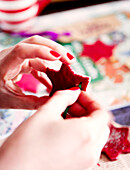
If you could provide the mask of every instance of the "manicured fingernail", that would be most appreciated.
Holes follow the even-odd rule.
[[[71,60],[74,58],[70,53],[67,53],[67,57]]]
[[[78,87],[73,87],[68,90],[73,90],[73,91],[81,89]]]
[[[50,52],[51,54],[52,55],[57,58],[60,57],[60,54],[55,51],[51,50]]]

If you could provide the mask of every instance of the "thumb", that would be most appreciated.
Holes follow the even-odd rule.
[[[3,92],[3,90],[0,90],[0,108],[5,109],[27,109],[31,110],[36,109],[42,105],[47,101],[49,97],[48,96],[38,97],[31,95],[27,95],[21,94],[23,95],[18,95],[14,94],[9,91],[6,91],[5,88]]]
[[[41,114],[44,118],[46,117],[50,119],[61,119],[61,113],[65,111],[66,107],[73,104],[74,103],[75,103],[79,96],[80,92],[81,92],[79,87],[74,87],[67,90],[64,90],[55,92],[53,96],[47,101],[45,105],[44,105],[38,109],[37,114]]]
[[[0,108],[5,109],[30,109],[28,110],[36,109],[45,103],[49,97],[45,96],[41,97],[39,97],[31,95],[25,95],[19,87],[14,83],[10,80],[5,82],[2,84],[1,82],[0,93]]]

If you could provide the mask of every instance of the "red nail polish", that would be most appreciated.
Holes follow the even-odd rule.
[[[78,87],[73,87],[68,90],[73,90],[73,91],[81,89]]]
[[[60,54],[55,51],[51,50],[50,52],[51,54],[52,55],[57,58],[60,57]]]
[[[70,53],[67,53],[67,57],[71,60],[74,58]]]

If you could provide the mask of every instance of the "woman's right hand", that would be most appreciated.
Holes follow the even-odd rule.
[[[84,92],[78,88],[74,88],[68,90],[58,91],[51,97],[48,100],[44,105],[40,107],[34,115],[20,125],[10,137],[6,141],[2,146],[0,152],[0,169],[3,170],[67,170],[84,170],[92,168],[98,161],[100,157],[101,151],[107,141],[109,134],[108,121],[109,123],[109,117],[108,113],[104,110],[93,100]],[[64,120],[61,116],[61,113],[65,110],[68,105],[72,105],[69,110],[71,115],[77,114],[78,115],[81,113],[88,116],[85,117],[68,119]]]

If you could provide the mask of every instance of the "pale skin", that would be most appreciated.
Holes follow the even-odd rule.
[[[38,108],[35,114],[21,124],[7,140],[3,144],[0,149],[0,169],[3,170],[51,170],[84,170],[92,168],[99,160],[101,151],[107,140],[109,135],[109,131],[108,124],[110,119],[108,113],[96,102],[84,92],[79,89],[69,89],[61,91],[58,91],[51,97],[44,96],[41,98],[30,96],[25,96],[16,86],[12,83],[17,79],[19,74],[26,72],[31,73],[50,89],[51,87],[50,81],[44,75],[38,74],[45,71],[48,63],[47,60],[52,62],[58,60],[67,64],[71,64],[72,60],[69,60],[66,55],[67,51],[61,46],[54,42],[38,36],[27,39],[15,46],[5,50],[0,53],[3,59],[0,62],[0,101],[4,99],[3,104],[1,101],[1,108],[20,108],[31,109]],[[78,118],[64,119],[60,116],[67,106],[71,106],[69,110],[70,115],[76,116],[79,115],[85,117]],[[60,54],[58,58],[51,56],[49,52],[52,49]],[[6,63],[7,59],[9,60],[8,64]],[[24,104],[28,102],[28,106]]]

